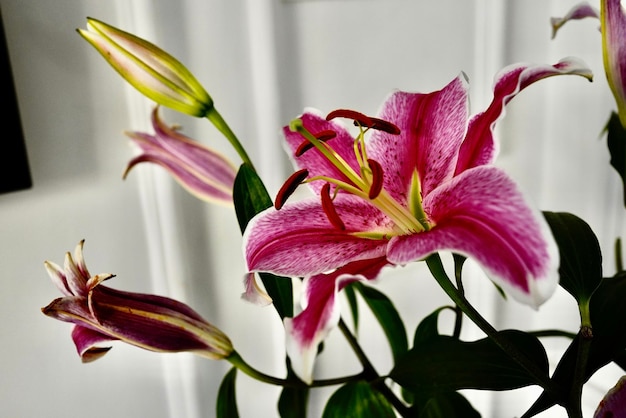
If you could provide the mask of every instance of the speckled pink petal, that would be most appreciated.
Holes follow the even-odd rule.
[[[393,123],[401,129],[399,136],[380,131],[374,131],[367,145],[368,157],[379,162],[385,174],[384,187],[397,201],[407,201],[407,195],[414,171],[417,169],[420,176],[423,194],[427,194],[440,183],[452,177],[459,147],[464,137],[467,125],[468,113],[467,82],[463,76],[459,76],[442,89],[428,94],[395,92],[383,104],[379,117]]]
[[[351,232],[389,232],[391,227],[391,221],[379,211],[364,200],[352,195],[343,194],[337,196],[334,201],[334,206],[346,229],[340,230],[331,224],[318,198],[314,198],[287,205],[278,211],[273,208],[268,209],[252,219],[243,235],[244,250],[249,271],[264,271],[285,276],[308,276],[335,269],[353,261],[384,256],[387,240],[361,238],[354,236]]]
[[[431,231],[405,236],[395,237],[390,241],[388,255],[389,261],[401,264],[420,259],[439,251],[452,251],[469,257],[479,262],[491,279],[520,302],[537,307],[551,296],[558,283],[559,254],[557,246],[546,222],[539,212],[531,209],[513,181],[501,170],[492,166],[484,166],[466,171],[425,198],[423,207],[435,224]]]
[[[623,417],[626,411],[626,376],[623,376],[618,382],[605,396],[600,403],[594,414],[594,418],[618,418]]]
[[[475,115],[471,118],[465,140],[461,146],[455,173],[457,175],[467,169],[478,166],[492,163],[496,156],[498,149],[497,144],[493,136],[494,125],[505,113],[505,105],[521,91],[528,86],[539,80],[552,76],[559,75],[573,74],[582,76],[591,80],[592,76],[591,70],[580,60],[576,58],[566,58],[553,65],[514,64],[505,68],[498,73],[493,90],[495,95],[486,111]]]

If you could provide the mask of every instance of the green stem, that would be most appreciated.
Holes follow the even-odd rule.
[[[250,365],[235,351],[225,359],[238,369],[249,376],[259,381],[270,384],[279,386],[300,388],[313,387],[319,387],[339,385],[352,381],[363,378],[363,373],[355,375],[347,376],[336,378],[315,380],[309,385],[298,379],[284,379],[266,374],[256,369]]]
[[[239,140],[226,122],[218,111],[213,106],[207,113],[206,117],[226,138],[231,144],[241,158],[244,163],[248,163],[252,168],[255,168],[250,158]]]
[[[360,345],[343,320],[341,318],[338,325],[363,367],[363,378],[370,382],[371,385],[389,401],[402,417],[410,418],[411,414],[409,409],[393,392],[385,383],[384,381],[376,371],[374,367],[360,346]]]
[[[459,308],[497,345],[512,359],[528,372],[534,378],[535,382],[547,391],[554,399],[561,399],[559,389],[537,365],[528,359],[526,355],[521,352],[495,329],[467,300],[451,282],[444,268],[439,254],[433,254],[426,259],[427,264],[432,274],[440,286]]]
[[[462,268],[465,258],[457,254],[453,254],[454,263],[455,269],[455,278],[459,294],[463,296],[464,292],[462,281]],[[454,338],[459,339],[461,331],[462,326],[463,312],[458,305],[455,308],[455,315],[456,313],[453,335]]]

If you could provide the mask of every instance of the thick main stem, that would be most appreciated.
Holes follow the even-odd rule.
[[[375,389],[383,395],[394,407],[402,417],[408,418],[411,416],[409,409],[393,392],[380,377],[373,365],[369,360],[356,339],[342,319],[339,322],[339,327],[342,332],[361,363],[363,367],[363,378],[369,381]]]

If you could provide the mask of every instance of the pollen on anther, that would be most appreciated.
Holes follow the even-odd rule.
[[[307,169],[301,169],[301,170],[294,172],[285,182],[278,192],[275,199],[274,206],[276,210],[280,210],[286,202],[288,198],[292,195],[300,184],[308,177],[309,173]]]
[[[328,219],[332,225],[341,230],[345,230],[345,226],[343,222],[339,216],[337,212],[332,199],[330,195],[330,184],[326,183],[322,188],[320,193],[321,199],[322,207]]]
[[[338,109],[331,112],[327,115],[326,120],[330,121],[331,120],[339,117],[346,118],[354,120],[357,124],[362,126],[367,127],[371,126],[373,122],[371,118],[366,115],[356,111],[347,109]]]
[[[384,172],[381,166],[377,161],[371,159],[367,159],[368,163],[370,169],[372,173],[372,183],[370,187],[368,195],[370,199],[375,199],[380,193],[382,189],[383,185],[384,176]]]
[[[319,141],[323,142],[327,141],[336,137],[336,132],[332,130],[324,130],[314,135]],[[308,140],[305,140],[299,145],[294,154],[296,157],[300,157],[302,155],[307,151],[314,147],[313,143]]]

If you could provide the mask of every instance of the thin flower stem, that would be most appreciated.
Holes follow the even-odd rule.
[[[341,318],[339,322],[339,327],[342,332],[361,363],[364,369],[362,374],[364,379],[368,380],[376,390],[380,392],[394,407],[402,417],[410,418],[411,414],[409,409],[393,392],[385,383],[384,381],[376,371],[374,367],[360,346],[356,338],[351,332],[343,320]]]
[[[259,381],[277,386],[301,388],[312,387],[321,387],[338,385],[363,378],[363,373],[336,378],[315,380],[310,384],[308,385],[304,382],[296,378],[288,379],[279,378],[264,373],[249,365],[235,350],[230,356],[226,358],[231,364],[244,373],[253,378]]]
[[[463,296],[464,294],[464,290],[462,280],[462,268],[465,258],[454,253],[455,277],[458,293]],[[460,336],[462,326],[463,312],[461,308],[457,305],[455,308],[456,317],[454,326],[453,337],[458,339]]]
[[[250,158],[239,140],[226,122],[218,111],[213,106],[207,113],[206,117],[225,137],[229,141],[244,163],[248,163],[254,170],[254,166]]]
[[[444,269],[440,256],[437,253],[427,257],[426,262],[433,276],[440,286],[459,308],[497,345],[512,359],[522,367],[534,378],[535,382],[539,385],[555,399],[561,399],[561,394],[559,388],[549,378],[536,364],[529,360],[527,356],[521,352],[507,339],[503,337],[498,332],[469,302],[452,283]]]

